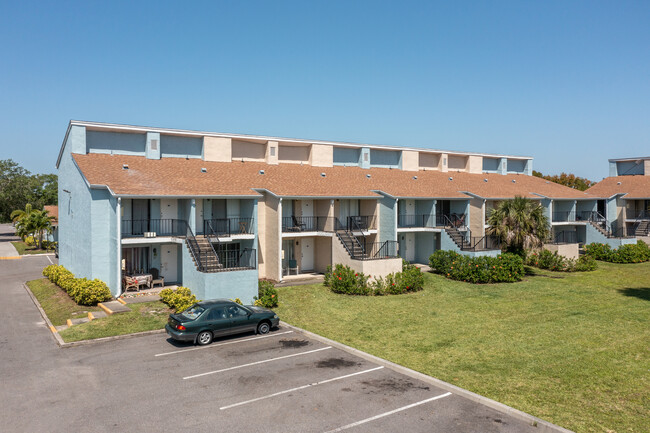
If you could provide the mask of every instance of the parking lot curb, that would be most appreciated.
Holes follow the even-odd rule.
[[[113,313],[113,311],[109,308],[104,305],[105,304],[99,303],[96,305],[98,306],[108,315],[112,315]]]
[[[552,432],[569,433],[573,433],[572,431],[556,425],[549,422],[496,401],[427,375],[392,362],[367,353],[338,342],[281,321],[280,325],[294,330],[308,337],[367,360],[391,369],[397,372],[428,383],[489,407],[500,412],[529,423],[530,425],[538,428],[540,433]]]
[[[47,316],[45,312],[42,308],[39,302],[27,285],[26,283],[23,283],[23,286],[33,302],[39,311],[44,320],[57,344],[61,347],[65,343]]]
[[[3,256],[5,257],[0,257],[0,260],[15,260],[20,259],[23,257],[21,256]]]

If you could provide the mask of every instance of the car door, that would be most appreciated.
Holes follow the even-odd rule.
[[[247,310],[237,305],[227,306],[227,310],[231,323],[231,333],[238,333],[247,332],[256,329],[256,323],[250,319],[250,312]]]
[[[214,336],[225,335],[230,333],[231,324],[231,320],[227,316],[226,309],[222,306],[211,308],[204,316],[204,326],[208,328],[212,331]]]

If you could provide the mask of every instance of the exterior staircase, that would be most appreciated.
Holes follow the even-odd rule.
[[[345,230],[337,230],[336,233],[339,240],[344,246],[351,258],[356,259],[362,259],[367,257],[363,249],[361,244],[355,235]]]
[[[588,222],[604,236],[607,237],[611,237],[610,233],[608,232],[604,226],[604,223],[591,220]]]
[[[458,247],[461,250],[463,250],[466,244],[464,241],[464,236],[457,228],[453,227],[446,227],[445,230],[447,233]]]
[[[639,223],[636,227],[634,232],[634,236],[644,237],[645,236],[649,236],[650,234],[650,221],[648,220],[644,220]]]
[[[220,271],[223,267],[211,244],[209,239],[206,237],[198,236],[194,238],[194,243],[190,240],[186,238],[186,244],[190,252],[190,254],[197,269],[201,272],[208,273],[212,273]]]

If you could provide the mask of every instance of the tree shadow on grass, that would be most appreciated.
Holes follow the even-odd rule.
[[[635,297],[643,300],[650,301],[650,288],[646,287],[647,288],[630,288],[618,289],[617,291],[625,296],[631,297]]]

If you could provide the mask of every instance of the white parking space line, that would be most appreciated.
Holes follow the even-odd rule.
[[[361,425],[362,424],[376,420],[396,413],[402,411],[424,404],[432,401],[446,397],[452,394],[451,392],[447,392],[447,393],[439,395],[435,397],[420,401],[397,409],[374,416],[366,419],[349,424],[327,432],[325,433],[333,433],[338,432]]]
[[[269,359],[227,368],[218,370],[185,377],[183,377],[184,380],[189,379],[195,378],[218,373],[237,369],[246,367],[275,361],[309,354],[333,348],[331,346],[327,346],[322,348],[288,355]]]
[[[307,388],[320,385],[331,382],[351,377],[358,375],[363,374],[382,369],[385,367],[380,366],[374,368],[350,374],[305,385],[285,390],[264,396],[245,401],[240,402],[226,406],[220,408],[220,410],[224,410],[255,402],[288,393]]]
[[[48,260],[51,264],[53,264],[52,260],[51,260],[49,256],[50,255],[46,256]]]
[[[246,339],[231,341],[220,343],[214,343],[210,345],[206,346],[198,347],[187,349],[183,349],[170,352],[155,354],[154,356],[156,357],[169,355],[191,351],[207,349],[226,345],[239,343],[256,340],[283,335],[295,332],[293,331],[284,331],[286,332],[275,333],[267,335],[259,336]]]

